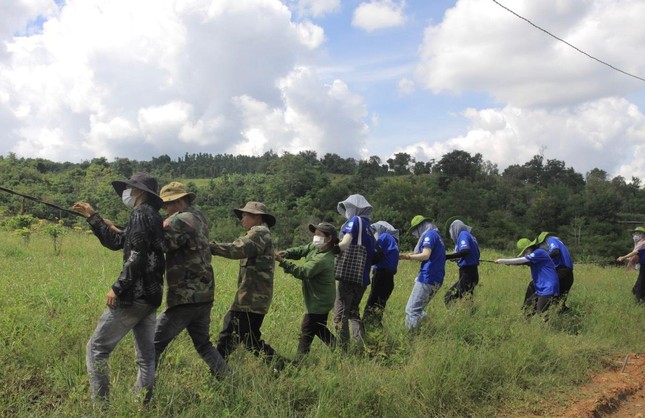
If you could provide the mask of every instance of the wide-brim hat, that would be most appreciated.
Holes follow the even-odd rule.
[[[543,243],[548,236],[552,235],[552,232],[542,231],[538,236],[536,239],[536,243],[539,244]]]
[[[463,217],[457,216],[452,216],[445,221],[444,226],[443,232],[446,237],[450,237],[450,227],[454,221],[459,220],[460,220],[466,224],[467,223],[464,219]]]
[[[422,215],[417,215],[415,216],[414,216],[410,223],[410,227],[407,232],[410,233],[417,227],[426,221],[430,221],[430,219]]]
[[[250,201],[242,208],[232,210],[240,220],[244,212],[253,214],[262,215],[262,217],[269,227],[274,226],[276,222],[276,218],[272,215],[267,212],[265,204],[261,202]]]
[[[535,240],[532,241],[528,238],[521,238],[517,241],[516,246],[519,250],[520,248],[520,254],[519,252],[518,257],[522,257],[527,248],[537,245],[537,241]]]
[[[635,232],[641,233],[645,234],[645,227],[637,227],[632,231]]]
[[[116,193],[121,197],[123,192],[127,187],[135,188],[148,193],[149,197],[148,203],[149,203],[156,207],[157,209],[161,207],[163,202],[161,198],[157,193],[158,189],[158,184],[156,179],[148,174],[143,172],[134,173],[129,179],[123,180],[113,181],[112,185]]]
[[[162,187],[160,193],[159,192],[160,197],[164,203],[172,202],[182,198],[186,196],[189,202],[193,202],[196,197],[195,193],[187,191],[185,186],[179,182],[172,182]]]
[[[337,238],[338,234],[336,227],[332,224],[327,222],[321,222],[316,225],[312,224],[309,224],[308,229],[309,227],[310,232],[314,233],[317,229],[318,230],[328,236],[330,236],[333,238]]]

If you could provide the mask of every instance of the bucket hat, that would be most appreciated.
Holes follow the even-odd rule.
[[[161,198],[157,193],[158,188],[158,184],[156,179],[148,174],[143,172],[134,173],[129,179],[123,180],[113,181],[112,185],[116,193],[120,196],[127,187],[136,188],[149,194],[149,198],[148,202],[158,209],[161,207],[163,202]]]
[[[553,235],[551,232],[543,231],[542,231],[536,239],[536,244],[540,244],[543,243],[548,236]]]
[[[526,238],[521,238],[517,241],[516,246],[519,250],[520,248],[520,254],[519,252],[518,257],[522,257],[527,248],[531,247],[537,244],[536,240],[531,241],[530,239]]]
[[[312,224],[309,224],[308,229],[309,227],[310,232],[314,233],[317,229],[323,233],[328,236],[330,236],[334,239],[337,238],[338,234],[336,228],[333,224],[326,222],[321,222],[316,225]]]
[[[409,235],[412,231],[414,229],[426,221],[430,221],[430,219],[422,215],[417,215],[415,216],[414,216],[410,223],[411,227],[407,230]]]
[[[272,215],[267,212],[265,204],[261,202],[250,201],[242,208],[232,210],[240,220],[244,212],[253,214],[257,214],[262,215],[262,217],[269,227],[274,226],[276,222],[276,218]]]
[[[162,187],[159,195],[163,202],[166,203],[174,201],[182,198],[186,196],[189,202],[193,202],[196,197],[195,193],[192,192],[188,192],[183,184],[179,182],[172,182]]]
[[[645,227],[637,227],[632,231],[635,232],[644,233],[645,235]]]

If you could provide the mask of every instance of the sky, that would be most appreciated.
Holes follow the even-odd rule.
[[[407,153],[417,161],[437,161],[452,150],[462,150],[496,164],[501,172],[511,164],[524,164],[536,155],[559,160],[583,174],[597,167],[614,176],[645,178],[645,26],[637,16],[645,17],[645,1],[636,0],[125,0],[4,0],[0,17],[0,155],[77,162],[99,157],[147,160],[166,154],[174,159],[195,153],[261,155],[268,151],[296,153],[307,150],[363,159],[378,155],[384,163],[396,153]]]

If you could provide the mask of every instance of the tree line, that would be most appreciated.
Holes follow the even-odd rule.
[[[398,153],[384,162],[377,156],[359,160],[328,153],[320,158],[315,151],[277,154],[269,151],[262,156],[190,154],[174,159],[164,155],[145,161],[117,158],[110,162],[104,157],[78,163],[61,163],[39,158],[19,158],[14,154],[0,157],[0,185],[69,208],[76,200],[85,200],[93,204],[105,218],[121,223],[127,221],[127,210],[115,196],[110,181],[128,177],[136,171],[146,171],[157,177],[160,186],[174,180],[184,182],[198,197],[197,203],[210,220],[213,240],[228,241],[240,235],[239,223],[230,209],[243,206],[247,200],[263,201],[278,220],[273,236],[281,248],[310,240],[307,226],[309,222],[329,221],[339,226],[344,222],[336,210],[336,204],[355,192],[364,195],[374,207],[373,221],[385,220],[405,232],[413,216],[419,213],[432,218],[440,228],[448,247],[452,245],[444,230],[445,222],[453,216],[458,216],[471,226],[481,246],[514,253],[514,243],[520,237],[533,237],[541,231],[555,232],[564,240],[577,260],[609,260],[629,249],[631,243],[630,230],[645,223],[645,192],[638,178],[610,177],[604,170],[594,169],[582,175],[562,161],[547,159],[538,154],[522,165],[511,165],[501,172],[496,165],[484,160],[482,155],[456,150],[428,162],[417,161],[407,153]],[[0,193],[0,218],[5,220],[24,214],[73,226],[85,227],[84,220],[7,193]],[[402,248],[413,245],[413,239],[402,233]]]

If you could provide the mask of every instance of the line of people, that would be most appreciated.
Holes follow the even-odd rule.
[[[443,284],[446,260],[457,261],[459,278],[446,293],[444,302],[448,307],[457,299],[471,298],[479,280],[479,247],[470,227],[455,216],[446,223],[445,232],[455,244],[454,252],[447,254],[439,231],[429,218],[418,214],[412,219],[408,233],[419,240],[411,253],[399,253],[399,231],[386,221],[371,222],[373,208],[363,196],[356,194],[337,204],[337,210],[346,220],[339,232],[332,223],[309,224],[312,240],[309,244],[275,251],[270,229],[277,221],[262,202],[249,201],[243,208],[233,210],[245,231],[243,236],[229,243],[210,241],[208,221],[193,204],[196,196],[180,183],[172,181],[158,192],[157,180],[145,173],[136,173],[128,179],[112,182],[113,188],[131,212],[127,226],[122,231],[102,217],[86,202],[76,202],[74,210],[83,214],[102,245],[111,250],[123,250],[123,270],[106,295],[106,307],[87,346],[86,363],[90,381],[90,392],[93,399],[107,399],[109,395],[108,359],[117,344],[132,329],[138,369],[135,391],[142,394],[144,403],[151,400],[157,366],[166,347],[185,328],[196,350],[217,380],[229,376],[228,357],[240,344],[278,371],[291,362],[262,339],[261,327],[272,301],[275,264],[301,282],[305,308],[295,362],[299,363],[309,351],[315,336],[329,346],[349,350],[350,340],[363,341],[366,327],[381,327],[384,309],[392,293],[399,260],[417,261],[421,264],[405,310],[405,327],[414,330],[427,315],[425,308]],[[535,240],[521,239],[517,244],[522,251],[516,259],[496,259],[499,264],[530,264],[532,279],[527,288],[524,305],[526,314],[543,313],[555,300],[566,311],[566,297],[573,282],[573,265],[568,251],[560,239],[544,231]],[[213,256],[239,260],[237,288],[233,303],[227,312],[215,346],[210,341],[210,326],[214,295],[214,275],[211,263]],[[633,252],[618,259],[645,261],[645,229],[641,229],[639,241]],[[158,317],[155,312],[162,302],[164,273],[167,281],[166,308]],[[642,295],[644,285],[642,268],[634,292]],[[359,305],[370,283],[370,291],[362,317]],[[332,309],[336,335],[326,325]],[[164,221],[158,211],[163,208],[167,216]]]

